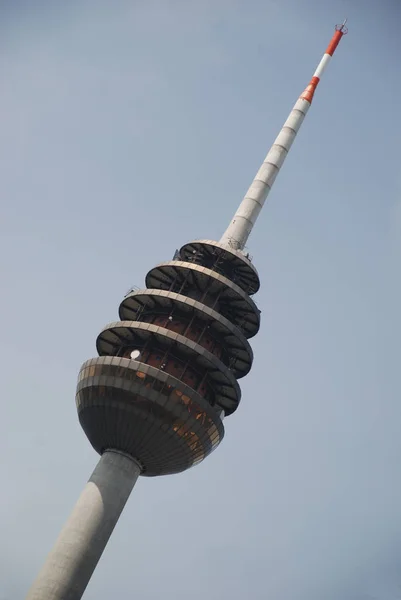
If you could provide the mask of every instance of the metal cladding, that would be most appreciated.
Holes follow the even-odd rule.
[[[231,222],[221,239],[220,242],[228,245],[235,249],[240,250],[244,248],[258,216],[299,130],[311,105],[315,91],[322,75],[335,51],[343,35],[347,33],[346,20],[341,25],[337,25],[333,36],[310,82],[298,99],[288,118],[261,166]]]
[[[146,289],[130,291],[122,301],[119,311],[120,321],[108,324],[97,337],[98,358],[87,361],[80,369],[76,399],[80,422],[95,450],[101,454],[110,448],[126,453],[140,463],[143,475],[153,476],[180,472],[203,460],[221,441],[224,435],[223,416],[232,414],[238,406],[241,394],[237,380],[250,372],[253,355],[248,339],[257,333],[260,322],[260,312],[249,296],[259,290],[259,278],[250,260],[242,253],[210,240],[201,240],[186,244],[171,260],[158,265],[146,276]]]

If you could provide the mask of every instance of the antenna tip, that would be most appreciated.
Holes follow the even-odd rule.
[[[340,31],[344,35],[348,33],[348,29],[346,25],[348,18],[345,18],[342,24],[339,24],[335,26],[336,31]]]

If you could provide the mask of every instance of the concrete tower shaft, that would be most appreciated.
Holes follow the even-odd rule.
[[[239,251],[244,248],[258,216],[293,143],[311,105],[314,94],[321,77],[336,49],[343,35],[347,33],[346,20],[341,25],[337,25],[333,36],[310,82],[297,101],[279,134],[273,144],[227,229],[221,239],[221,243],[226,244]]]
[[[26,600],[79,600],[82,596],[140,473],[140,466],[128,456],[112,451],[103,454],[70,515],[45,563],[29,593]]]

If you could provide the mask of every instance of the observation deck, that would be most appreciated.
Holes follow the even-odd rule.
[[[259,290],[259,277],[250,260],[241,252],[211,240],[200,240],[185,244],[175,255],[173,260],[156,265],[146,276],[145,288],[132,290],[123,299],[119,308],[120,321],[109,324],[99,334],[96,344],[99,357],[83,363],[79,375],[76,400],[80,422],[93,447],[100,455],[109,448],[128,453],[142,465],[142,475],[153,476],[180,472],[203,460],[221,441],[224,435],[223,418],[233,413],[239,405],[241,394],[237,381],[251,370],[253,355],[248,339],[257,333],[260,323],[260,312],[250,296]]]

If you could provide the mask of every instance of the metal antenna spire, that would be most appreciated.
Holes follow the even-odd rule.
[[[340,25],[336,25],[334,34],[310,82],[298,99],[288,118],[261,166],[229,226],[222,237],[220,243],[227,245],[236,250],[243,250],[249,236],[266,199],[307,113],[311,105],[315,91],[323,73],[335,51],[341,39],[348,31],[346,25],[347,19]]]

